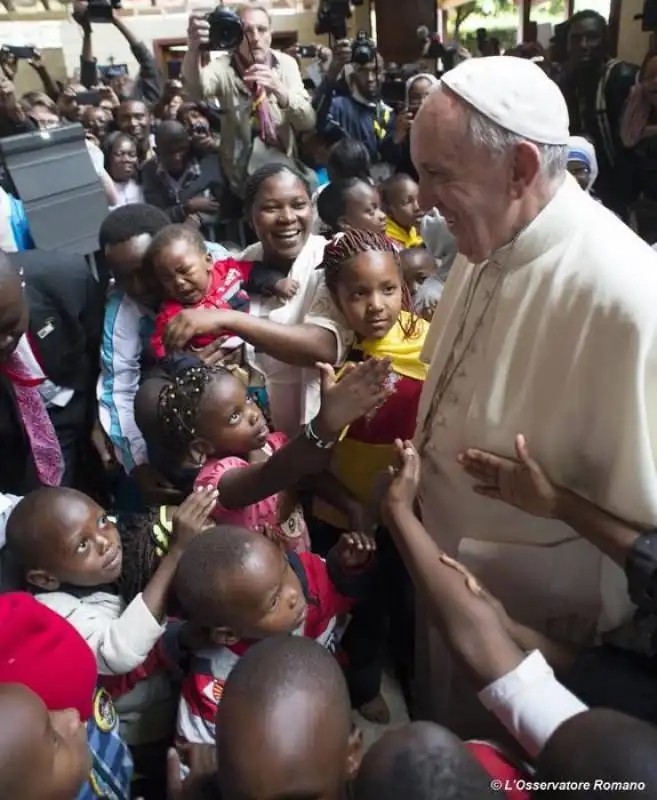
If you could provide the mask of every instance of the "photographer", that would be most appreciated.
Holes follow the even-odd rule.
[[[424,99],[435,87],[438,83],[438,78],[428,73],[421,73],[410,78],[406,84],[406,99],[404,109],[397,114],[394,134],[392,141],[388,140],[383,153],[385,160],[393,165],[396,173],[402,173],[408,175],[418,182],[418,174],[412,161],[410,150],[410,134],[413,121]]]
[[[162,92],[162,79],[154,56],[146,44],[138,40],[121,19],[117,10],[112,9],[112,24],[126,40],[140,68],[137,80],[133,80],[126,75],[114,78],[110,83],[120,100],[141,100],[149,104],[157,102]],[[97,71],[97,63],[92,51],[92,26],[87,14],[89,3],[79,0],[73,4],[73,18],[81,28],[83,35],[83,47],[80,62],[80,81],[87,88],[95,87],[102,82]]]
[[[387,160],[386,151],[393,142],[396,123],[394,111],[381,100],[381,89],[384,78],[383,60],[377,52],[373,42],[360,34],[353,44],[346,40],[339,41],[334,50],[333,59],[328,69],[326,79],[317,91],[315,98],[317,109],[317,129],[320,134],[339,131],[342,135],[361,141],[367,148],[373,163]]]
[[[222,120],[220,154],[223,171],[234,193],[242,198],[246,178],[265,163],[283,154],[294,164],[296,157],[295,134],[314,129],[315,115],[295,59],[288,55],[271,49],[272,36],[270,15],[263,7],[250,6],[239,9],[244,36],[236,50],[222,53],[201,70],[200,58],[210,45],[210,23],[205,16],[192,15],[189,22],[187,51],[182,66],[182,74],[189,97],[196,100],[215,97],[224,113]]]

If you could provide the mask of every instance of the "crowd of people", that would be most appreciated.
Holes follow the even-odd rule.
[[[136,40],[115,9],[112,20],[141,66],[136,78],[97,69],[87,5],[73,7],[83,43],[79,78],[59,87],[34,57],[45,90],[16,98],[12,51],[0,50],[0,136],[80,123],[108,205],[95,252],[86,257],[41,248],[8,174],[0,198],[0,533],[0,800],[211,800],[413,800],[615,796],[623,792],[657,799],[656,595],[657,451],[653,402],[657,394],[657,260],[649,217],[656,55],[647,56],[641,68],[611,59],[606,21],[593,11],[570,18],[561,62],[534,44],[467,58],[443,73],[427,55],[403,81],[404,102],[391,102],[393,73],[367,38],[318,49],[315,62],[273,50],[270,13],[255,4],[237,9],[243,37],[235,50],[210,56],[211,20],[193,13],[180,78],[164,80],[148,47]],[[386,670],[399,685],[412,722],[385,733],[391,714],[381,683]],[[365,753],[358,718],[380,727],[381,738]]]

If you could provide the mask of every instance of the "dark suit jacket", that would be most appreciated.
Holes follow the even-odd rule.
[[[46,376],[58,386],[75,390],[74,396],[64,408],[52,407],[49,411],[65,457],[69,479],[78,445],[83,438],[88,436],[95,412],[95,385],[98,373],[99,347],[103,315],[102,290],[94,278],[85,257],[63,253],[34,250],[10,255],[10,260],[24,271],[25,293],[30,313],[29,326],[30,337]],[[11,384],[5,376],[0,376],[0,451],[4,455],[0,460],[0,491],[22,494],[38,486],[28,442],[20,421]]]

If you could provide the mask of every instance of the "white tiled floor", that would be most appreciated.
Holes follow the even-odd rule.
[[[399,727],[409,722],[409,718],[402,692],[396,680],[384,671],[382,686],[382,692],[391,713],[391,722],[387,725],[379,725],[367,721],[356,712],[354,712],[356,723],[363,733],[365,749],[369,748],[384,733],[391,728]]]

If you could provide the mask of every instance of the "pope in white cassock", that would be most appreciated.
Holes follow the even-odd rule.
[[[560,522],[532,517],[514,508],[474,494],[473,483],[457,463],[457,455],[470,446],[513,457],[515,435],[525,434],[534,457],[552,478],[628,522],[657,526],[657,254],[609,211],[586,194],[566,172],[569,126],[567,107],[557,86],[532,62],[505,56],[468,60],[446,74],[420,110],[412,130],[412,156],[419,173],[422,207],[438,207],[456,238],[460,255],[450,274],[432,324],[425,351],[430,367],[419,410],[415,441],[422,458],[421,506],[423,522],[436,541],[470,568],[517,619],[566,640],[591,644],[596,634],[623,623],[632,613],[623,572],[599,551]],[[435,631],[428,631],[428,670],[418,692],[423,712],[463,733],[477,733],[467,724],[469,700]]]

